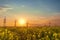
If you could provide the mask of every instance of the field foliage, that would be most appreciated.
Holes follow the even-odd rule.
[[[30,28],[24,27],[0,27],[0,40],[60,40],[60,27],[28,27]]]

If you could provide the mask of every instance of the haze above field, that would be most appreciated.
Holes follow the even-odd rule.
[[[15,18],[16,19],[19,20],[20,18],[24,18],[30,22],[28,23],[35,24],[45,24],[49,22],[49,21],[53,23],[55,23],[59,25],[60,25],[60,0],[0,0],[0,25],[4,24],[3,23],[3,19],[5,15],[7,18],[7,25],[13,25],[14,23]]]

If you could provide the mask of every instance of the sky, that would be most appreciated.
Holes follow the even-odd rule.
[[[10,20],[13,20],[16,19],[19,20],[20,18],[26,18],[30,22],[32,21],[33,23],[35,22],[35,23],[38,23],[39,24],[39,23],[46,23],[47,21],[56,20],[58,21],[57,23],[59,22],[60,23],[59,21],[60,21],[60,0],[0,0],[0,20],[2,20],[5,15],[6,16],[9,23],[12,24],[10,23]],[[4,24],[0,22],[1,23],[1,25]],[[57,20],[58,19],[58,20]],[[59,20],[59,21],[58,20]],[[56,22],[56,21],[55,21]],[[8,24],[8,23],[7,24]]]

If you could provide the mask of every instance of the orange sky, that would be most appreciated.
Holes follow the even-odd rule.
[[[50,18],[42,17],[37,18],[39,17],[32,17],[31,19],[27,17],[28,18],[22,17],[25,18],[27,20],[28,20],[29,25],[36,24],[48,24],[50,21],[53,26],[54,23],[60,25],[60,21],[59,23],[60,20],[58,15],[56,16],[51,16]],[[14,26],[14,24],[15,18],[12,18],[6,17],[6,26]],[[0,20],[0,26],[3,26],[3,17],[1,17]],[[20,20],[19,16],[16,20],[17,20],[17,26],[20,26],[20,23],[19,25],[18,20]]]

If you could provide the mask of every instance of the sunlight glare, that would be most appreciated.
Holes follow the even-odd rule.
[[[24,19],[20,19],[19,22],[20,26],[24,26],[26,24],[26,20]]]

